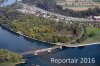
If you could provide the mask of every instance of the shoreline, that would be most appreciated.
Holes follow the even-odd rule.
[[[20,33],[15,31],[12,29],[8,28],[1,24],[0,25],[0,26],[5,28],[17,34],[26,38],[38,41],[45,43],[48,43],[53,45],[56,46],[60,45],[63,47],[71,47],[69,48],[74,47],[80,47],[84,46],[95,45],[100,44],[100,42],[91,43],[85,44],[77,44],[79,43],[75,44],[70,44],[70,43],[66,45],[61,45],[62,44],[66,44],[64,43],[53,43],[40,40],[33,38],[30,37]]]
[[[39,40],[35,38],[32,38],[21,33],[14,31],[14,30],[4,26],[5,25],[0,24],[0,26],[1,26],[17,34],[26,38],[38,41],[46,43],[49,43],[53,45],[59,45],[57,43],[53,43],[45,41]]]
[[[77,47],[81,47],[85,46],[96,45],[100,44],[100,42],[94,42],[96,43],[92,43],[82,44],[73,44],[65,45],[63,46],[70,47],[75,47],[73,48]]]

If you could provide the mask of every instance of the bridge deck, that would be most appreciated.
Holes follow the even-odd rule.
[[[55,49],[62,47],[60,46],[56,46],[49,48],[45,48],[37,50],[29,51],[21,53],[19,54],[23,55],[27,55],[29,54],[38,55],[36,54],[40,53],[48,51],[51,51]]]

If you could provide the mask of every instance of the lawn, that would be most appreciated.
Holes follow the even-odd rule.
[[[96,34],[92,37],[89,37],[84,41],[81,43],[91,43],[100,42],[100,28],[95,28],[87,27],[86,30],[87,30],[87,34],[91,34],[89,33],[94,32]]]
[[[92,32],[96,33],[100,32],[100,28],[88,27],[85,29],[87,30],[87,34],[90,34]]]

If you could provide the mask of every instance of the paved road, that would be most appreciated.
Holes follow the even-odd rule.
[[[100,20],[96,20],[84,18],[78,18],[66,16],[59,14],[47,11],[35,6],[31,6],[37,10],[44,12],[51,13],[49,14],[55,15],[60,18],[65,18],[66,20],[79,21],[98,21]]]
[[[71,21],[69,20],[74,21],[82,21],[86,22],[87,21],[91,22],[98,21],[96,22],[100,21],[100,20],[96,20],[84,18],[79,18],[66,16],[59,14],[47,11],[35,6],[36,5],[31,5],[31,6],[21,3],[25,9],[28,9],[25,11],[29,11],[30,9],[31,13],[33,11],[41,11],[43,13],[49,13],[49,14],[57,16],[58,18],[65,19],[67,22],[68,20]]]

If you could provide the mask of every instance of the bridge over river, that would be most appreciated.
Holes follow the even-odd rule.
[[[31,54],[34,55],[38,55],[45,52],[52,52],[54,50],[58,49],[62,49],[62,46],[59,45],[55,46],[49,48],[45,48],[37,50],[27,51],[19,54],[23,55],[27,55]]]

